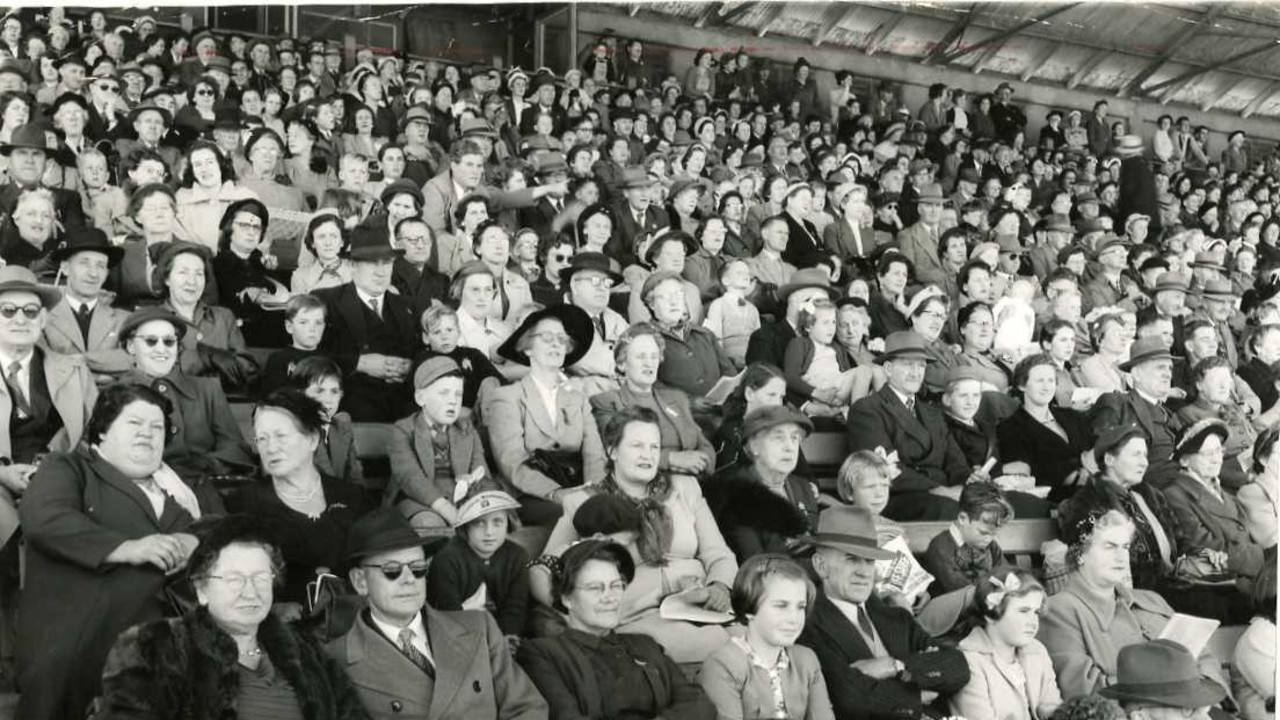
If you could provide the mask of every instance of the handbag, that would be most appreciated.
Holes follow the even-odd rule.
[[[524,461],[524,465],[544,475],[558,484],[561,488],[570,488],[582,486],[584,477],[581,453],[573,451],[537,449]]]
[[[1190,587],[1222,587],[1233,586],[1237,583],[1235,576],[1227,571],[1218,569],[1206,558],[1196,555],[1184,555],[1176,561],[1171,581],[1175,586]]]
[[[324,641],[332,640],[345,634],[354,624],[365,603],[364,598],[355,592],[348,581],[330,572],[329,568],[321,567],[316,569],[316,577],[306,585],[306,602],[304,622]]]

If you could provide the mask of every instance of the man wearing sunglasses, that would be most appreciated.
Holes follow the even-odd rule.
[[[328,643],[326,650],[347,673],[372,719],[424,720],[428,717],[444,720],[547,720],[549,707],[523,670],[515,664],[505,639],[492,616],[484,611],[439,612],[426,605],[427,566],[425,543],[395,508],[383,508],[360,519],[348,531],[349,578],[355,590],[369,602],[347,633]]]

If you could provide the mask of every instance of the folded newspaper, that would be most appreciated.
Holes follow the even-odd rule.
[[[882,544],[881,549],[897,552],[897,558],[890,560],[876,561],[876,573],[877,577],[876,588],[878,592],[893,591],[901,593],[912,603],[924,592],[935,578],[921,566],[912,553],[905,537],[900,535]]]

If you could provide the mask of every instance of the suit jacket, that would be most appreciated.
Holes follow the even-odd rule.
[[[546,407],[532,377],[526,376],[520,382],[494,390],[484,411],[495,462],[503,479],[525,494],[544,496],[560,487],[556,482],[524,464],[535,450],[580,452],[582,456],[582,475],[585,485],[603,481],[605,474],[605,453],[587,396],[562,383],[556,393],[556,409]],[[556,413],[556,423],[552,425],[550,412]]]
[[[917,222],[903,229],[899,234],[897,239],[903,254],[914,264],[916,277],[921,283],[931,283],[943,287],[946,272],[937,253],[938,242],[922,222]],[[941,227],[936,229],[936,237],[941,238]]]
[[[320,290],[313,293],[324,300],[329,309],[322,348],[339,363],[348,374],[355,372],[360,355],[368,352],[369,343],[364,314],[364,307],[353,282],[337,287]],[[410,301],[390,291],[383,295],[382,313],[385,322],[389,322],[410,350],[405,359],[411,359],[421,342],[419,330]]]
[[[1132,390],[1128,392],[1113,392],[1102,395],[1096,402],[1089,415],[1089,420],[1095,435],[1099,436],[1111,428],[1122,425],[1137,424],[1143,431],[1147,438],[1149,465],[1144,479],[1162,490],[1167,485],[1176,468],[1172,455],[1175,439],[1182,429],[1182,421],[1173,413],[1166,408],[1157,407]]]
[[[613,230],[610,239],[606,244],[606,252],[624,268],[639,263],[637,241],[646,234],[655,235],[662,228],[668,226],[668,217],[662,209],[651,204],[645,209],[643,225],[637,223],[636,218],[625,199],[613,205]]]
[[[450,169],[445,169],[426,183],[423,188],[424,204],[422,215],[435,234],[449,232],[453,227],[453,212],[459,198],[455,195],[453,178]],[[505,191],[481,185],[471,193],[486,196],[492,214],[511,208],[527,207],[533,204],[532,189]]]
[[[852,258],[864,258],[869,256],[878,245],[872,224],[858,225],[858,232],[861,240],[860,245],[848,220],[842,217],[828,225],[823,231],[823,241],[827,250],[846,262]]]
[[[315,457],[317,469],[324,475],[359,485],[364,485],[363,467],[357,451],[354,429],[349,414],[340,411],[334,416],[329,425],[327,437],[316,448]]]
[[[962,452],[950,434],[944,417],[939,410],[921,401],[916,402],[916,416],[909,412],[892,388],[887,384],[879,390],[855,402],[848,412],[847,434],[849,450],[897,449],[902,472],[893,482],[893,492],[927,491],[934,487],[954,485],[963,482],[970,472]]]
[[[1176,518],[1173,531],[1181,548],[1198,550],[1206,548],[1228,553],[1228,570],[1234,573],[1249,577],[1256,576],[1264,564],[1263,548],[1252,540],[1248,531],[1246,510],[1241,500],[1224,489],[1220,489],[1220,497],[1216,496],[1197,480],[1184,471],[1176,475],[1165,489],[1164,494]]]
[[[129,313],[110,306],[101,298],[95,305],[90,319],[88,344],[86,342],[69,304],[64,300],[49,311],[42,338],[43,345],[58,354],[81,356],[90,370],[98,376],[118,375],[132,367],[133,359],[120,347],[117,331]]]
[[[585,355],[567,371],[572,376],[582,378],[591,378],[593,384],[583,390],[589,397],[599,392],[617,388],[617,372],[613,349],[618,339],[630,326],[624,317],[611,309],[607,308],[601,314],[605,328],[605,336],[601,338],[598,332],[594,333],[591,345]]]
[[[909,611],[889,605],[876,597],[870,597],[864,606],[888,655],[904,662],[913,679],[909,682],[896,677],[878,681],[851,667],[852,663],[875,657],[856,627],[825,594],[818,593],[797,643],[810,648],[817,654],[837,718],[841,720],[877,720],[883,718],[919,718],[924,712],[920,695],[921,690],[949,693],[957,691],[969,681],[970,672],[960,650],[938,648],[926,631],[917,624]]]
[[[427,509],[441,497],[453,503],[454,481],[437,480],[431,428],[421,412],[393,423],[388,442],[388,451],[393,475],[383,495],[383,505],[396,505],[406,518]],[[447,427],[450,466],[455,478],[468,474],[478,467],[487,470],[481,436],[468,418],[460,418]]]
[[[443,612],[424,607],[423,618],[436,676],[432,683],[394,644],[362,618],[344,635],[328,643],[325,650],[346,672],[370,717],[379,720],[472,720],[477,717],[499,720],[545,720],[548,716],[547,704],[523,670],[515,664],[503,635],[490,615],[480,611]]]
[[[1073,491],[1075,487],[1064,487],[1063,483],[1069,474],[1080,468],[1080,454],[1092,446],[1089,428],[1080,414],[1067,408],[1051,407],[1050,412],[1068,436],[1067,441],[1032,417],[1020,406],[1013,415],[1000,423],[997,433],[1001,462],[1006,463],[1021,461],[1028,463],[1038,484],[1053,488],[1051,499],[1057,500],[1059,495]]]
[[[824,247],[821,235],[812,222],[806,219],[798,220],[789,213],[783,213],[789,229],[789,237],[786,248],[782,254],[782,259],[801,269],[817,266],[818,262],[828,257]]]
[[[745,359],[747,364],[758,363],[767,363],[781,370],[785,362],[786,350],[791,340],[797,336],[795,330],[785,318],[780,318],[771,323],[763,326],[750,335]],[[807,395],[812,393],[811,385],[807,390]]]

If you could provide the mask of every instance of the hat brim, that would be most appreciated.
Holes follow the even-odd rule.
[[[346,258],[354,262],[370,262],[387,259],[394,259],[403,256],[404,251],[388,245],[384,247],[364,248],[360,248],[348,251]]]
[[[381,545],[362,549],[351,553],[347,556],[349,561],[365,558],[373,555],[416,547],[423,547],[428,559],[447,542],[448,536],[432,536],[418,537],[416,541],[411,542],[407,536],[402,541],[385,543]]]
[[[777,293],[778,302],[780,306],[785,307],[787,301],[791,295],[798,291],[806,289],[820,289],[826,291],[830,299],[834,301],[838,299],[839,295],[838,289],[829,285],[825,285],[816,283],[802,283],[800,284],[790,284],[782,286]]]
[[[1160,352],[1144,354],[1126,361],[1119,365],[1120,370],[1127,372],[1138,365],[1147,362],[1155,360],[1173,360],[1174,356],[1169,351],[1165,350]]]
[[[586,312],[572,305],[560,304],[531,313],[509,338],[498,349],[499,356],[521,365],[530,365],[530,360],[524,352],[516,350],[521,338],[543,320],[552,319],[560,321],[573,342],[574,348],[566,354],[562,368],[568,368],[574,365],[586,354],[594,340],[594,325]]]
[[[120,246],[110,245],[108,246],[79,246],[56,249],[51,255],[52,260],[59,263],[68,259],[81,252],[97,252],[107,256],[109,268],[115,267],[123,257],[124,248]]]
[[[1145,702],[1163,706],[1187,708],[1197,708],[1217,705],[1226,695],[1226,690],[1212,680],[1202,677],[1194,682],[1171,681],[1167,683],[1144,685],[1128,685],[1121,683],[1100,689],[1099,693],[1105,697],[1126,702]]]
[[[873,360],[875,364],[882,365],[886,362],[893,360],[906,359],[917,359],[930,361],[931,357],[923,350],[913,348],[909,348],[898,351],[882,353]]]
[[[612,280],[615,286],[622,284],[625,280],[624,276],[610,269],[596,267],[578,266],[576,267],[571,265],[560,271],[561,285],[562,288],[567,288],[571,282],[574,275],[579,272],[590,271],[603,273]]]
[[[166,127],[172,126],[173,115],[166,109],[156,106],[145,106],[131,109],[127,117],[128,121],[131,123],[135,122],[138,116],[145,112],[156,112],[160,114]]]
[[[57,305],[63,298],[63,292],[58,288],[51,286],[36,284],[16,280],[0,283],[0,295],[9,292],[28,292],[36,294],[45,310],[50,309]]]
[[[799,538],[799,542],[814,547],[821,547],[830,548],[856,556],[874,560],[891,560],[897,557],[898,553],[881,549],[874,545],[874,539],[869,540],[872,544],[865,544],[854,536],[832,533],[816,533]]]

